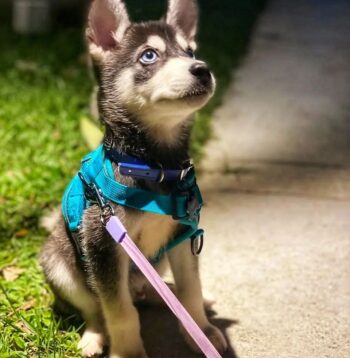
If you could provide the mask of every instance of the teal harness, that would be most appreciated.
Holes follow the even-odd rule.
[[[162,247],[152,260],[159,260],[163,254],[187,239],[191,239],[193,253],[198,255],[202,247],[204,230],[198,228],[201,207],[203,203],[201,194],[197,184],[194,167],[188,171],[185,177],[173,182],[171,194],[165,195],[142,189],[126,186],[116,181],[111,160],[107,157],[105,147],[102,145],[83,158],[80,170],[67,187],[62,200],[62,211],[67,227],[72,234],[79,232],[81,225],[84,210],[94,204],[98,204],[101,199],[138,210],[155,214],[170,216],[186,227],[185,231],[169,242],[166,246]],[[197,239],[200,239],[200,247],[194,250]],[[92,195],[93,191],[97,195]]]

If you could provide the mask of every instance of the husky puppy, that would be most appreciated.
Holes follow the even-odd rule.
[[[138,23],[130,22],[124,3],[120,0],[93,0],[89,11],[86,36],[99,87],[98,102],[100,116],[106,127],[105,143],[123,153],[140,158],[148,163],[159,163],[165,168],[180,168],[190,159],[188,154],[190,135],[194,112],[206,104],[215,89],[215,80],[205,63],[194,58],[198,8],[195,0],[169,0],[168,11],[163,20]],[[109,357],[147,357],[141,337],[138,313],[133,303],[136,298],[142,296],[152,299],[152,291],[139,272],[132,268],[127,253],[108,236],[100,220],[100,214],[98,206],[94,205],[85,210],[78,240],[86,260],[81,261],[67,232],[64,218],[60,216],[40,255],[41,266],[58,302],[71,305],[79,311],[87,324],[79,345],[85,357],[101,354],[104,346],[109,344]],[[187,241],[166,254],[175,279],[176,293],[181,302],[221,354],[226,350],[227,344],[222,333],[208,321],[205,313],[198,269],[197,257],[192,255]],[[151,257],[180,230],[178,222],[170,217],[141,212],[126,207],[113,204],[115,212],[145,256]],[[150,182],[120,175],[115,167],[116,180],[126,185],[143,188],[160,193],[170,193],[169,184]],[[180,324],[180,330],[192,349],[199,350]],[[165,259],[156,266],[159,272],[163,272]]]

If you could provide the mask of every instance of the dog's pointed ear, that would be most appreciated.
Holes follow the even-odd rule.
[[[181,32],[181,34],[190,42],[194,42],[197,31],[198,15],[198,6],[196,0],[168,0],[168,9],[166,17],[166,21],[169,25],[173,26],[176,30]]]
[[[116,49],[122,40],[125,32],[130,23],[125,6],[122,0],[93,0],[89,12],[86,33],[90,53],[94,61],[99,63],[103,62],[110,52],[111,50]]]

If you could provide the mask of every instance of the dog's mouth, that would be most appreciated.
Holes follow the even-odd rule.
[[[163,97],[157,100],[157,102],[163,102],[167,103],[172,102],[175,104],[181,102],[185,103],[188,105],[194,105],[203,103],[207,101],[211,96],[213,92],[213,91],[206,89],[199,89],[201,90],[194,89],[196,90],[191,90],[184,93],[179,94],[178,96],[168,97]]]
[[[203,106],[209,100],[213,93],[212,89],[203,88],[201,89],[194,89],[187,92],[182,95],[178,98],[178,101],[180,101],[186,104],[187,106],[194,107],[198,108]]]
[[[177,91],[171,90],[167,93],[165,92],[158,94],[152,98],[152,103],[168,103],[166,104],[173,103],[174,106],[181,105],[185,105],[185,107],[195,107],[197,108],[202,106],[210,99],[214,92],[215,85],[208,86],[191,86],[186,89],[181,91]]]
[[[185,100],[198,99],[200,98],[209,96],[211,93],[212,92],[207,89],[194,89],[196,90],[191,90],[185,93],[181,96],[178,98],[181,100]]]

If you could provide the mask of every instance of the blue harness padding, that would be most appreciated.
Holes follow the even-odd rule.
[[[118,204],[143,211],[161,215],[168,215],[179,221],[179,223],[188,227],[187,230],[178,236],[161,249],[156,256],[157,259],[164,253],[187,239],[194,239],[203,235],[203,230],[198,228],[200,212],[203,203],[200,191],[196,183],[195,173],[193,168],[188,172],[184,178],[173,183],[173,189],[171,195],[165,195],[142,189],[126,186],[116,181],[111,161],[107,156],[103,144],[95,150],[91,152],[83,158],[80,169],[68,186],[64,194],[62,201],[62,210],[64,218],[68,228],[71,232],[75,232],[79,231],[84,211],[87,208],[96,203],[88,197],[86,184],[90,185],[94,184],[104,198]]]

